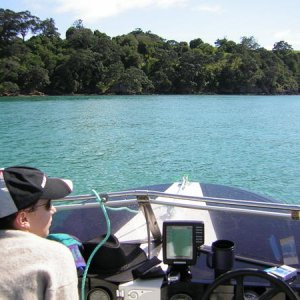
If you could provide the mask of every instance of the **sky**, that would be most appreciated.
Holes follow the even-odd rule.
[[[270,50],[276,42],[285,41],[296,50],[300,50],[300,0],[183,0],[0,0],[0,8],[8,9],[18,12],[27,10],[42,20],[53,18],[62,38],[65,38],[65,32],[77,20],[82,19],[84,27],[105,33],[111,37],[126,34],[138,28],[145,32],[150,31],[167,40],[171,40],[189,42],[194,39],[201,38],[204,42],[214,45],[217,39],[227,39],[239,43],[242,37],[253,37],[260,46]]]

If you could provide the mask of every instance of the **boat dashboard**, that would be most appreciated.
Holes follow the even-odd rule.
[[[70,198],[65,202],[57,203],[57,215],[53,223],[52,232],[63,232],[75,236],[81,240],[85,249],[91,249],[84,257],[87,261],[101,240],[113,237],[121,249],[137,249],[144,258],[140,260],[139,256],[132,258],[137,263],[126,270],[126,276],[119,270],[133,263],[129,261],[116,269],[115,275],[99,269],[95,264],[108,262],[111,251],[105,253],[99,248],[98,257],[91,259],[86,278],[79,276],[80,284],[84,278],[85,293],[82,299],[99,300],[168,300],[267,299],[300,299],[300,278],[298,274],[300,270],[300,206],[283,204],[257,194],[234,188],[193,182],[179,182],[173,184],[156,186],[114,193],[90,195]],[[103,206],[107,209],[106,213],[110,223],[109,228],[104,217]],[[115,276],[121,273],[125,276]]]

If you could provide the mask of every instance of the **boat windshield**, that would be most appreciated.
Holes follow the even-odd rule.
[[[190,191],[180,195],[169,190],[167,193],[147,190],[136,190],[127,192],[115,193],[101,195],[107,208],[120,207],[129,207],[138,211],[137,215],[127,211],[108,211],[111,225],[111,231],[121,240],[147,240],[149,233],[152,240],[161,240],[162,224],[164,220],[192,220],[203,221],[205,226],[205,244],[203,249],[209,250],[211,243],[219,238],[234,241],[236,257],[256,263],[275,265],[288,265],[300,270],[300,226],[299,215],[300,207],[262,201],[258,198],[251,200],[245,199],[244,194],[234,193],[224,198],[204,196],[199,197],[199,193],[193,196]],[[87,197],[77,204],[58,206],[58,212],[53,224],[52,231],[57,232],[67,232],[76,236],[85,241],[106,233],[107,227],[99,204],[95,202],[95,197]],[[252,193],[249,198],[253,199]]]

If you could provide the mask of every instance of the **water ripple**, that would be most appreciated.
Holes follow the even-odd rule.
[[[39,167],[54,176],[64,176],[74,179],[75,193],[90,193],[92,188],[104,192],[178,180],[186,174],[193,180],[236,186],[277,198],[285,202],[300,203],[300,178],[299,173],[300,141],[299,137],[300,121],[300,96],[295,96],[112,96],[103,97],[82,97],[4,98],[0,99],[0,129],[1,147],[0,166],[7,166],[15,164],[25,164]]]

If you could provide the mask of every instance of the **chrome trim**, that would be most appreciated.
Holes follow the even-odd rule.
[[[148,203],[188,208],[212,211],[221,211],[236,212],[240,213],[262,215],[276,217],[293,218],[291,217],[300,214],[300,205],[293,205],[280,203],[266,202],[262,202],[247,200],[242,200],[208,197],[201,197],[182,195],[146,190],[136,190],[132,191],[125,191],[99,194],[101,198],[107,207],[137,205],[139,199],[146,198]],[[52,201],[58,210],[82,208],[95,207],[100,206],[96,201],[95,203],[96,197],[92,194],[90,195],[70,196],[63,199]],[[172,201],[163,198],[176,199],[182,200],[180,202]],[[121,197],[125,198],[121,200],[116,199]],[[66,203],[74,201],[74,203]],[[189,200],[189,203],[184,202]],[[300,220],[297,217],[296,220]],[[56,204],[63,203],[60,205]]]

